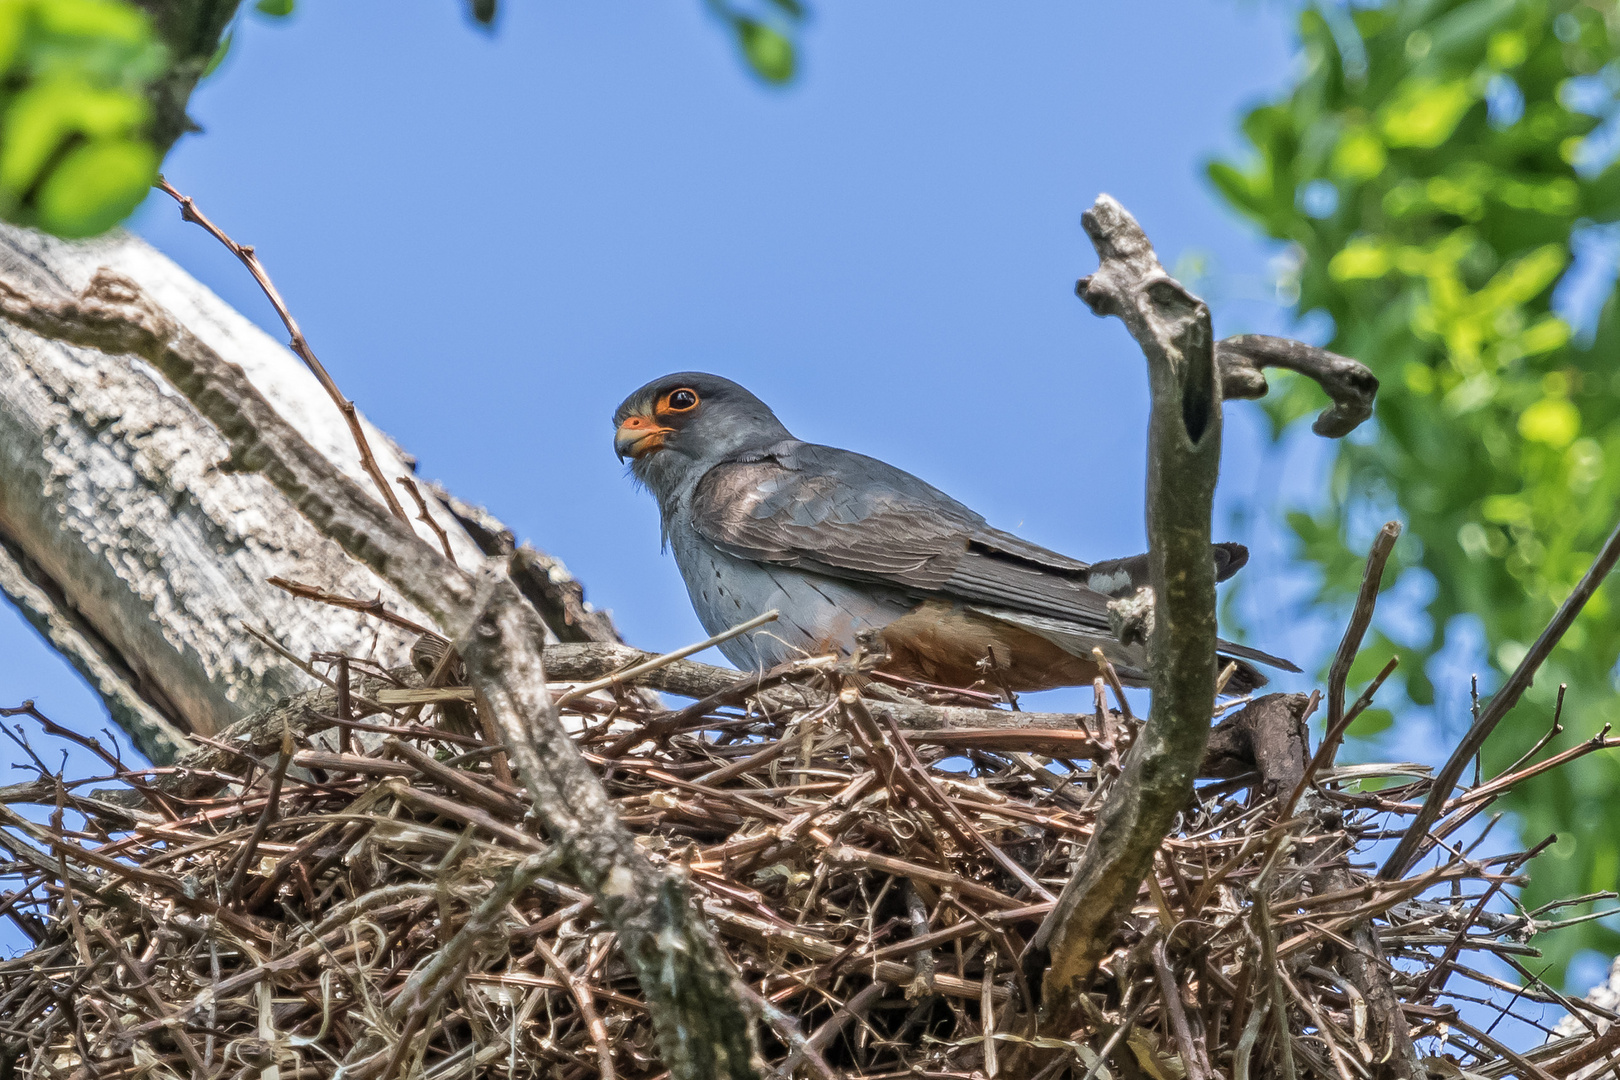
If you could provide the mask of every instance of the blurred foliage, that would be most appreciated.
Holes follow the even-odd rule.
[[[143,199],[155,176],[160,156],[146,132],[152,115],[146,85],[165,68],[165,52],[144,12],[122,0],[0,0],[0,150],[0,216],[70,237],[97,234],[123,218]]]
[[[197,81],[218,69],[236,39],[232,24],[240,0],[0,0],[0,218],[68,237],[95,235],[125,219],[145,197],[170,146],[192,126],[184,110]],[[728,27],[750,71],[766,84],[790,83],[798,71],[795,37],[807,14],[799,0],[705,0],[710,11]],[[473,23],[491,30],[498,17],[498,0],[464,0]],[[253,0],[253,11],[280,20],[294,14],[297,0]]]
[[[1620,15],[1615,4],[1564,0],[1393,0],[1357,11],[1327,2],[1301,14],[1302,71],[1287,98],[1250,111],[1242,125],[1254,152],[1247,164],[1212,163],[1208,175],[1229,203],[1297,253],[1297,314],[1326,312],[1335,328],[1330,348],[1369,363],[1382,381],[1373,434],[1336,444],[1325,505],[1290,517],[1303,556],[1320,569],[1320,602],[1344,602],[1358,586],[1369,528],[1393,514],[1409,526],[1397,552],[1407,573],[1432,576],[1431,628],[1414,644],[1372,640],[1353,676],[1365,682],[1392,652],[1401,654],[1405,693],[1419,706],[1434,702],[1427,663],[1476,619],[1498,672],[1510,672],[1585,570],[1620,512],[1620,324],[1612,287],[1620,213]],[[1616,888],[1620,861],[1620,754],[1601,752],[1523,786],[1507,798],[1528,844],[1556,831],[1560,842],[1532,864],[1525,905]],[[1619,595],[1612,580],[1592,601],[1483,756],[1487,773],[1507,767],[1549,727],[1557,684],[1569,683],[1560,749],[1620,718],[1615,679],[1620,643]],[[1540,939],[1555,977],[1581,947],[1620,953],[1620,933],[1611,925],[1591,924]],[[1320,407],[1319,391],[1302,380],[1281,380],[1268,406],[1274,435]],[[1453,733],[1468,724],[1465,706],[1438,719]],[[1467,687],[1446,687],[1450,700],[1466,701]],[[1582,293],[1596,299],[1583,316]]]
[[[780,85],[791,82],[797,71],[797,51],[793,40],[806,16],[806,10],[799,0],[770,0],[750,5],[740,5],[734,0],[707,0],[710,10],[729,27],[747,64],[754,74],[766,83]]]

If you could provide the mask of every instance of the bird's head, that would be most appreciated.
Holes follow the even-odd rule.
[[[698,480],[710,467],[736,453],[771,445],[792,437],[768,406],[739,384],[719,376],[698,372],[681,372],[658,378],[629,395],[614,413],[615,434],[614,449],[621,460],[630,458],[632,474],[662,501]]]

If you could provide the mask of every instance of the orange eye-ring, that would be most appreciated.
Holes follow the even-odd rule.
[[[669,392],[660,399],[656,412],[661,413],[684,413],[696,408],[700,401],[699,396],[695,391],[689,388],[682,387]]]

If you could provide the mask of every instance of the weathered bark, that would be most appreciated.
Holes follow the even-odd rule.
[[[1209,309],[1164,271],[1140,225],[1115,201],[1104,194],[1081,219],[1100,259],[1099,271],[1078,283],[1076,292],[1099,316],[1118,315],[1146,356],[1151,390],[1147,490],[1147,521],[1155,615],[1149,643],[1152,701],[1151,715],[1123,762],[1123,773],[1099,809],[1096,829],[1063,893],[1033,939],[1028,961],[1037,970],[1044,965],[1040,1021],[1049,1034],[1065,1035],[1074,1027],[1078,1004],[1122,919],[1129,912],[1160,843],[1189,796],[1208,741],[1216,678],[1215,569],[1209,556],[1212,500],[1218,474],[1221,438],[1221,380],[1217,375]]]
[[[460,568],[334,465],[273,407],[240,367],[227,361],[126,276],[102,267],[79,294],[67,296],[0,273],[0,314],[19,325],[67,342],[140,357],[182,394],[227,442],[231,467],[260,474],[288,499],[295,512],[439,623],[457,650],[534,803],[536,813],[557,846],[561,868],[590,892],[641,984],[665,1063],[676,1080],[755,1077],[760,1073],[753,1022],[734,968],[688,895],[680,873],[650,861],[615,814],[600,781],[562,725],[545,683],[542,648],[546,627],[501,563],[491,561],[474,574]]]
[[[44,339],[10,322],[0,324],[0,586],[31,622],[81,671],[143,753],[162,763],[186,748],[185,732],[208,733],[314,683],[239,628],[241,620],[269,626],[296,655],[333,649],[367,655],[388,666],[407,664],[411,636],[361,615],[312,605],[265,583],[276,575],[319,585],[334,592],[373,596],[420,623],[432,620],[322,535],[265,477],[229,470],[227,441],[144,361]],[[94,241],[68,242],[0,225],[0,275],[34,292],[65,299],[81,291],[100,266],[131,278],[221,356],[238,365],[315,448],[368,491],[343,419],[312,377],[290,352],[141,240],[119,232]],[[532,574],[518,576],[530,599],[551,599],[547,618],[565,640],[611,640],[605,618],[586,609],[566,571],[539,553],[531,553]],[[485,554],[512,550],[511,534],[481,511],[457,505],[467,527],[441,503],[432,508],[462,566],[473,566]],[[387,477],[409,473],[412,462],[391,440],[368,424],[369,438]]]

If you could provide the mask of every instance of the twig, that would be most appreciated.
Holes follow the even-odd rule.
[[[617,1080],[612,1057],[612,1044],[606,1028],[593,1003],[590,989],[576,976],[541,938],[535,937],[533,944],[534,950],[567,988],[590,1035],[596,1055],[600,1080]]]
[[[1384,880],[1399,879],[1418,856],[1431,826],[1438,820],[1460,776],[1500,721],[1506,716],[1529,686],[1541,664],[1552,651],[1620,558],[1620,525],[1615,526],[1590,568],[1573,590],[1504,685],[1495,695],[1452,753],[1433,781],[1428,797],[1378,874]]]
[[[1327,729],[1323,744],[1342,736],[1345,711],[1345,692],[1348,675],[1373,616],[1385,566],[1402,529],[1398,521],[1390,521],[1385,524],[1373,541],[1351,617],[1329,671]]]
[[[1153,944],[1152,957],[1155,971],[1159,982],[1162,998],[1170,1019],[1170,1027],[1189,1080],[1207,1080],[1208,1075],[1203,1058],[1195,1046],[1177,982],[1168,960],[1165,941],[1161,939]]]
[[[1120,713],[1127,722],[1133,722],[1134,718],[1121,681],[1116,670],[1101,648],[1094,647],[1092,651],[1093,659],[1098,666],[1107,684],[1113,691],[1119,706]],[[1098,708],[1106,708],[1102,704]]]
[[[379,599],[365,600],[332,593],[315,586],[275,576],[266,579],[267,583],[302,599],[307,599],[368,615],[416,634],[437,634],[433,630],[387,609]]]
[[[199,210],[192,198],[181,193],[160,176],[156,185],[180,205],[183,220],[198,224],[218,240],[243,263],[255,279],[281,319],[290,337],[289,346],[304,362],[342,414],[357,448],[362,467],[381,495],[390,512],[402,521],[407,520],[405,511],[393,493],[373,455],[353,402],[344,396],[314,353],[293,316],[259,260],[252,246],[238,244]]]
[[[442,526],[429,513],[427,503],[414,479],[407,475],[400,475],[396,481],[403,486],[412,497],[419,510],[418,520],[425,523],[438,539],[446,559],[453,565],[458,565],[452,551],[448,535]]]
[[[339,688],[337,682],[315,670],[314,666],[302,659],[275,640],[267,628],[256,627],[245,622],[241,625],[249,634],[310,677],[332,689],[335,695]],[[369,697],[354,692],[351,687],[349,694],[352,701],[356,701],[377,713],[393,715],[393,709]]]
[[[258,847],[266,834],[277,813],[282,786],[293,755],[293,742],[290,730],[284,729],[280,755],[270,774],[265,806],[247,842],[242,848],[235,871],[226,892],[230,902],[240,909],[242,905],[242,890]]]
[[[779,612],[773,609],[707,639],[655,657],[586,684],[574,687],[557,698],[555,707],[559,708],[591,693],[601,690],[628,684],[631,680],[762,626],[779,618]]]

